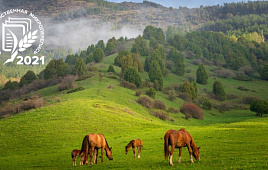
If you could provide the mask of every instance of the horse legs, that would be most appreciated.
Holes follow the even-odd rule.
[[[136,148],[134,147],[132,147],[134,155],[134,158],[136,158]]]
[[[195,163],[193,161],[192,155],[192,152],[189,144],[187,144],[188,152],[189,150],[190,159],[191,163]]]
[[[182,148],[180,146],[179,151],[179,156],[178,163],[181,163],[181,156]]]
[[[74,156],[72,160],[73,162],[73,166],[76,166],[76,156]]]
[[[170,165],[173,166],[173,162],[172,159],[175,148],[175,145],[171,145],[171,149],[169,157],[170,159]]]
[[[101,156],[101,162],[103,162],[103,157],[104,147],[102,147]]]
[[[141,152],[141,150],[142,146],[139,146],[138,149],[138,158],[140,158]]]
[[[99,149],[95,149],[94,157],[93,157],[95,165],[96,164],[97,164],[98,150]]]
[[[94,150],[94,147],[91,147],[90,152],[90,164],[93,165],[92,158],[93,155],[94,157],[93,151],[94,153],[95,148]]]

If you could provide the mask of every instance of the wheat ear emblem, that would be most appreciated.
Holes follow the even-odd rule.
[[[38,31],[37,29],[36,31],[27,33],[25,35],[19,42],[17,47],[17,39],[13,33],[11,32],[9,32],[13,35],[14,41],[15,42],[16,42],[15,44],[14,42],[14,47],[11,54],[11,58],[7,60],[4,64],[8,63],[9,62],[13,62],[16,57],[18,53],[18,52],[22,52],[26,50],[27,48],[31,47],[34,42],[35,42],[38,37],[37,35],[36,37],[36,35]]]

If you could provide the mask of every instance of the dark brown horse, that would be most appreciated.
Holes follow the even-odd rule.
[[[82,144],[81,153],[84,153],[84,157],[83,159],[85,162],[85,164],[88,164],[87,159],[88,161],[88,153],[90,156],[90,164],[93,165],[92,160],[92,155],[94,151],[94,163],[96,163],[97,165],[98,149],[102,148],[101,149],[101,162],[103,162],[103,155],[104,149],[106,152],[106,156],[107,156],[109,160],[113,160],[112,156],[112,152],[111,149],[113,148],[109,148],[108,144],[105,138],[102,134],[89,134],[84,137]]]
[[[186,130],[182,128],[179,131],[170,129],[172,130],[167,131],[164,137],[164,146],[165,158],[167,159],[169,155],[169,157],[170,165],[173,166],[173,162],[172,159],[175,148],[179,148],[179,156],[178,163],[182,162],[181,161],[181,155],[182,147],[187,147],[189,152],[190,158],[191,163],[195,163],[193,161],[192,154],[196,160],[200,160],[199,153],[199,149],[201,148],[196,146],[192,137]],[[171,145],[171,150],[169,153],[169,145]],[[191,150],[192,148],[192,152]]]
[[[84,156],[82,152],[81,155],[80,154],[81,150],[74,149],[71,153],[73,164],[73,166],[76,166],[76,159],[79,155],[81,158],[80,163],[80,165],[83,165],[83,156]]]
[[[136,146],[138,150],[138,158],[140,158],[141,150],[143,146],[143,143],[141,139],[136,139],[138,140],[134,140],[130,141],[130,142],[125,148],[125,153],[127,154],[129,150],[130,147],[132,147],[134,155],[134,158],[136,158]]]

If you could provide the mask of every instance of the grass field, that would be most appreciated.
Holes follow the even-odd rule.
[[[77,82],[77,85],[87,88],[86,90],[69,94],[64,94],[58,93],[55,86],[44,89],[37,92],[48,98],[54,95],[61,100],[57,103],[52,102],[44,107],[32,110],[4,119],[0,119],[0,169],[72,169],[71,150],[80,148],[84,136],[90,133],[100,133],[104,134],[113,152],[114,161],[110,161],[105,157],[103,162],[96,165],[90,166],[81,166],[75,167],[81,169],[173,169],[249,169],[267,169],[268,165],[268,117],[256,117],[254,113],[247,110],[234,110],[227,112],[219,113],[215,110],[205,111],[205,120],[199,120],[193,119],[185,120],[183,114],[169,114],[176,121],[163,121],[150,115],[147,109],[135,102],[137,98],[134,91],[119,87],[119,81],[114,79],[104,78],[100,81],[97,75],[91,78]],[[201,162],[190,163],[189,156],[186,148],[183,149],[181,164],[177,164],[178,154],[178,150],[175,150],[175,154],[173,158],[174,166],[170,167],[167,160],[164,159],[163,146],[163,137],[166,131],[170,129],[186,128],[192,135],[197,145],[201,147]],[[140,159],[134,159],[131,151],[125,156],[124,148],[130,140],[139,138],[143,140],[144,145]],[[157,93],[156,98],[165,102],[168,106],[179,108],[183,102],[180,98],[173,102],[168,101],[163,93]],[[76,163],[79,164],[79,158]]]

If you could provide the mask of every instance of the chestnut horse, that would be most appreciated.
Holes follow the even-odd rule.
[[[94,155],[94,163],[96,163],[97,165],[98,149],[102,148],[101,149],[101,162],[103,162],[103,155],[104,149],[106,152],[106,156],[107,156],[109,160],[113,160],[112,156],[112,152],[111,149],[113,148],[109,148],[108,144],[105,138],[102,134],[88,134],[90,135],[86,135],[83,140],[80,154],[83,153],[84,153],[84,157],[83,159],[85,162],[85,164],[88,164],[87,159],[88,161],[88,153],[90,156],[90,164],[93,165],[92,160],[92,153],[95,152]]]
[[[181,161],[181,155],[182,147],[187,147],[189,152],[190,158],[191,163],[195,163],[193,162],[192,153],[196,160],[200,160],[199,153],[199,149],[201,148],[196,146],[192,137],[186,130],[182,128],[178,131],[176,130],[172,130],[172,129],[166,132],[164,138],[164,146],[165,158],[167,159],[169,155],[169,157],[170,165],[173,166],[173,162],[172,159],[175,148],[179,148],[179,156],[178,163],[182,162]],[[171,150],[169,153],[169,145],[171,145]],[[191,150],[192,148],[192,152]]]
[[[140,158],[141,150],[143,146],[143,143],[141,139],[136,139],[138,140],[131,140],[127,146],[125,146],[125,153],[127,154],[129,150],[130,147],[132,147],[134,155],[134,158],[136,158],[136,146],[138,150],[138,158]]]
[[[73,166],[76,166],[76,160],[77,156],[79,156],[81,157],[80,164],[81,165],[83,165],[83,153],[81,153],[81,156],[80,154],[81,150],[74,149],[71,153],[73,164]]]

